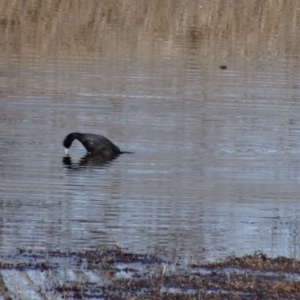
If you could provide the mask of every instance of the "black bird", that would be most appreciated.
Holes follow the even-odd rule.
[[[66,154],[68,154],[68,150],[71,146],[74,140],[76,139],[82,143],[82,144],[86,149],[88,153],[101,156],[104,158],[108,159],[112,159],[121,153],[120,149],[109,140],[103,136],[95,134],[73,132],[66,136],[63,142],[63,147],[64,145]]]

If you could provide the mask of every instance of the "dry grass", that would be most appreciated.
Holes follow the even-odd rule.
[[[225,260],[221,262],[217,262],[210,264],[210,267],[218,268],[219,267],[225,267],[223,266],[229,267],[240,268],[257,269],[267,271],[276,271],[293,272],[297,272],[300,268],[300,262],[296,260],[280,256],[273,259],[268,257],[264,254],[260,253],[256,253],[253,255],[248,255],[241,257],[229,256]]]
[[[182,51],[193,48],[198,55],[199,60],[215,57],[226,58],[233,55],[253,58],[260,57],[289,56],[298,55],[300,24],[297,20],[300,7],[300,2],[295,0],[287,1],[281,0],[270,2],[257,0],[251,1],[242,0],[238,2],[234,0],[224,1],[220,0],[206,1],[190,0],[186,1],[172,0],[155,0],[151,1],[129,0],[98,1],[68,0],[49,0],[45,1],[33,0],[22,1],[0,0],[0,30],[2,38],[0,42],[0,48],[2,52],[21,54],[36,51],[42,56],[54,56],[62,53],[69,55],[110,56],[111,52],[116,57],[130,56],[134,54],[145,58],[151,55],[163,57],[165,53],[172,53],[173,58],[179,57]]]
[[[137,299],[155,300],[160,299],[248,299],[300,299],[299,261],[283,257],[270,258],[263,254],[257,254],[240,257],[231,256],[223,261],[206,264],[190,265],[185,265],[176,258],[152,255],[127,253],[118,247],[109,250],[85,251],[75,253],[55,251],[50,252],[42,251],[21,251],[14,255],[1,260],[0,268],[3,275],[0,292],[5,299],[9,299],[13,295],[30,294],[30,290],[36,291],[41,298],[50,299],[62,298],[67,299],[91,299],[99,298],[120,300]],[[8,284],[6,272],[15,270],[15,285]],[[17,283],[24,281],[25,276],[30,283],[26,291]],[[37,286],[31,277],[34,270],[39,278]],[[67,274],[73,274],[69,280]],[[44,277],[45,282],[41,283]]]

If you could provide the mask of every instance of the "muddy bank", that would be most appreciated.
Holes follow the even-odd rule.
[[[261,253],[242,257],[231,256],[223,261],[203,264],[193,260],[185,263],[183,259],[176,257],[169,257],[160,254],[156,255],[127,253],[116,246],[114,249],[104,249],[93,251],[72,252],[19,250],[14,254],[7,256],[2,256],[0,262],[1,275],[0,284],[0,293],[4,299],[62,299],[194,299],[300,299],[300,284],[299,279],[300,261],[283,257],[271,258]]]

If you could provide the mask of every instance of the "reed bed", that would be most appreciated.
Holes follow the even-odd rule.
[[[41,56],[62,54],[69,55],[108,55],[112,52],[115,57],[134,54],[143,57],[153,56],[163,58],[166,53],[171,53],[171,57],[180,57],[183,51],[194,49],[199,59],[206,58],[237,56],[254,58],[258,56],[267,58],[277,56],[298,56],[300,23],[298,17],[300,6],[299,1],[293,0],[289,1],[279,0],[270,2],[257,0],[253,1],[242,0],[237,2],[233,0],[225,1],[220,0],[206,1],[190,0],[186,1],[172,0],[155,0],[151,1],[131,0],[91,1],[77,0],[47,0],[43,1],[35,0],[20,1],[0,0],[0,33],[2,37],[0,42],[1,52],[21,54],[33,51]]]

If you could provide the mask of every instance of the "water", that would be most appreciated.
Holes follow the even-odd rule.
[[[55,28],[54,39],[47,27],[38,29],[33,21],[25,26],[23,37],[32,30],[43,40],[37,44],[32,41],[15,46],[16,32],[6,23],[2,24],[1,33],[10,32],[0,58],[0,221],[0,251],[8,252],[19,247],[70,250],[90,249],[115,245],[135,252],[172,251],[186,255],[197,255],[204,259],[214,259],[234,253],[238,255],[260,251],[272,256],[281,255],[300,258],[299,239],[300,222],[299,185],[300,175],[299,58],[296,54],[285,56],[280,47],[280,41],[270,37],[271,53],[260,52],[260,45],[249,50],[248,58],[227,47],[228,55],[212,54],[219,40],[211,33],[204,39],[215,42],[204,47],[195,36],[186,44],[179,41],[161,40],[162,36],[145,35],[138,48],[134,49],[135,35],[140,26],[133,27],[127,43],[121,24],[103,26],[113,39],[101,38],[107,42],[100,51],[90,39],[75,43],[76,30],[67,26],[70,46],[60,44],[58,24],[64,24],[62,19],[53,19],[50,28]],[[63,164],[64,150],[61,143],[67,134],[74,131],[97,133],[109,138],[124,151],[130,151],[105,166],[91,160],[85,165],[78,164],[85,151],[79,142],[75,142],[70,150],[73,166],[69,168]],[[236,49],[243,50],[243,43],[237,40]],[[225,71],[218,67],[225,62],[228,67]],[[56,13],[65,14],[61,7]],[[154,49],[147,49],[152,42]],[[112,37],[115,32],[119,39]]]

